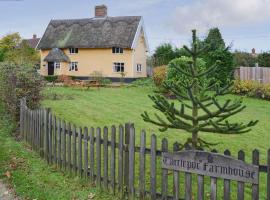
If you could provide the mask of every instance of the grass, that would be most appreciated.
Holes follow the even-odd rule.
[[[40,159],[39,155],[32,151],[25,143],[16,141],[10,134],[14,132],[15,125],[5,114],[3,109],[0,105],[0,148],[1,146],[0,155],[0,179],[3,179],[6,183],[11,185],[15,190],[17,195],[24,199],[53,200],[84,200],[91,199],[88,195],[95,194],[95,199],[113,199],[111,195],[102,193],[94,187],[93,187],[86,181],[64,172],[59,171],[53,166],[48,166],[45,161]],[[10,177],[8,177],[10,173]]]
[[[162,138],[167,138],[171,149],[174,141],[184,142],[186,138],[190,137],[189,133],[179,130],[169,130],[165,132],[160,132],[156,126],[143,121],[140,114],[147,110],[151,115],[157,111],[152,107],[153,103],[147,96],[154,92],[149,88],[112,88],[92,89],[88,91],[83,91],[79,89],[65,88],[57,88],[48,88],[43,92],[47,98],[43,102],[43,106],[50,107],[55,114],[59,117],[78,126],[99,127],[123,124],[127,122],[134,122],[137,134],[136,137],[136,144],[139,145],[139,136],[138,132],[144,129],[147,131],[147,144],[149,147],[151,133],[156,133],[158,141],[158,148],[161,144]],[[246,160],[250,163],[252,150],[257,149],[260,151],[260,164],[266,164],[267,149],[270,148],[270,126],[268,125],[270,121],[270,102],[256,99],[244,98],[244,104],[248,106],[244,111],[233,117],[232,120],[242,122],[258,119],[259,121],[258,125],[253,128],[251,132],[238,135],[230,135],[206,133],[201,133],[200,136],[209,142],[218,143],[215,148],[221,152],[228,148],[232,153],[235,157],[238,151],[242,149],[246,152]],[[266,177],[262,174],[260,183],[261,197],[262,199],[266,198]],[[227,98],[240,98],[232,95],[219,98],[222,101]]]

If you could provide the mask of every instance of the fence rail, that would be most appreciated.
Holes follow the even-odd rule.
[[[269,84],[270,82],[270,68],[268,67],[245,67],[241,66],[235,70],[235,78],[242,80],[251,80],[256,81],[263,84]]]
[[[140,135],[140,146],[135,146],[135,129],[133,124],[128,123],[117,127],[113,126],[110,128],[81,128],[66,122],[52,115],[49,109],[44,109],[30,110],[26,105],[26,100],[22,98],[20,108],[20,130],[23,137],[40,156],[47,160],[48,164],[53,164],[58,166],[61,170],[66,170],[90,181],[97,186],[122,198],[127,197],[130,199],[138,198],[143,199],[184,199],[189,200],[194,199],[193,194],[195,193],[200,200],[205,198],[205,191],[204,186],[206,181],[204,176],[198,174],[197,181],[198,184],[197,191],[192,193],[192,180],[195,178],[189,173],[184,173],[184,181],[180,180],[180,172],[161,168],[160,160],[163,152],[169,152],[169,147],[167,139],[163,139],[160,145],[161,149],[158,148],[157,139],[154,133],[151,137],[151,148],[146,148],[146,132],[142,131]],[[267,164],[263,165],[259,162],[259,151],[255,150],[252,152],[253,158],[253,164],[259,166],[259,172],[266,175],[266,199],[270,200],[270,148],[267,155]],[[222,193],[223,199],[227,200],[231,198],[231,189],[232,181],[228,180],[224,180]],[[217,199],[218,192],[217,183],[217,178],[212,177],[210,181],[211,188],[210,191],[210,199]],[[237,186],[238,194],[237,199],[244,199],[244,189],[246,184],[237,181]],[[251,189],[252,199],[257,200],[260,194],[258,185],[253,185]],[[245,159],[245,153],[239,150],[238,157],[241,161]],[[179,151],[179,145],[175,142],[173,146],[173,151]],[[225,150],[224,155],[231,155],[230,150]],[[184,189],[180,190],[180,186],[181,182],[184,186],[181,185]]]

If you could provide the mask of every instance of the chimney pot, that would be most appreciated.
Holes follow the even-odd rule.
[[[36,39],[37,37],[37,35],[35,34],[33,34],[33,39]]]
[[[252,48],[252,54],[256,54],[256,52],[255,48]]]
[[[95,17],[98,18],[102,18],[107,17],[107,6],[105,5],[97,5],[99,6],[95,6]]]

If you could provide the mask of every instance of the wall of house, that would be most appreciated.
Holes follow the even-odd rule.
[[[125,67],[126,77],[130,77],[130,78],[134,77],[132,70],[132,50],[128,49],[124,49],[124,54],[113,54],[111,48],[109,49],[79,49],[79,54],[69,54],[69,49],[64,49],[64,53],[70,58],[71,62],[78,62],[78,71],[69,71],[69,63],[61,63],[61,67],[60,71],[56,72],[56,74],[61,74],[75,76],[88,76],[95,71],[101,71],[105,77],[121,77],[121,73],[113,72],[113,62],[125,62]],[[49,51],[44,49],[41,53],[41,75],[47,75],[47,63],[42,60],[48,55]]]
[[[98,71],[102,72],[103,76],[108,77],[121,77],[121,73],[113,71],[113,62],[125,62],[125,68],[126,78],[131,78],[146,77],[146,48],[144,40],[143,35],[139,38],[136,48],[134,50],[128,49],[124,49],[123,54],[113,54],[111,48],[105,49],[79,49],[78,54],[70,54],[68,49],[63,50],[66,55],[70,58],[71,62],[78,62],[78,71],[69,71],[69,63],[63,62],[61,64],[61,68],[55,70],[55,75],[65,75],[85,77],[90,76],[94,71]],[[50,50],[41,50],[41,67],[40,71],[42,75],[48,75],[47,66],[47,62],[42,61],[48,54]],[[136,64],[142,64],[142,72],[136,72]]]
[[[142,31],[141,35],[138,40],[136,47],[133,51],[133,71],[134,77],[146,77],[147,75],[147,62],[146,64],[147,56],[147,50],[145,42],[145,39]],[[141,64],[142,66],[142,70],[141,72],[137,72],[137,64]]]

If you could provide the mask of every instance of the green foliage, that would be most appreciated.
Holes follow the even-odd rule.
[[[250,67],[254,67],[256,62],[257,62],[257,58],[252,55],[252,54],[245,52],[235,51],[233,54],[234,62],[234,66],[237,67],[243,66]]]
[[[55,81],[59,78],[58,77],[57,75],[47,75],[49,76],[44,76],[44,79],[48,82],[57,82]]]
[[[215,72],[209,74],[208,78],[214,78],[216,83],[217,82],[222,86],[226,85],[228,81],[229,83],[233,78],[233,73],[234,69],[233,56],[231,52],[229,51],[229,47],[226,48],[224,41],[220,32],[218,28],[212,28],[214,29],[210,29],[207,38],[198,46],[202,46],[200,48],[205,49],[203,48],[207,49],[202,54],[202,58],[207,62],[206,66],[209,67],[213,65],[218,59],[220,62]]]
[[[210,28],[208,35],[204,41],[203,40],[204,45],[208,45],[208,51],[212,52],[213,51],[217,50],[218,49],[225,49],[225,43],[220,32],[218,28],[212,28],[211,30]]]
[[[132,82],[132,86],[143,87],[154,87],[154,83],[152,78],[140,78]]]
[[[250,80],[240,81],[242,80],[238,80],[234,81],[233,89],[233,93],[240,95],[243,95],[251,97],[263,99],[268,100],[270,100],[270,84],[261,84],[255,81]]]
[[[160,127],[160,131],[165,131],[168,129],[180,129],[184,130],[193,136],[180,146],[183,148],[187,145],[191,145],[193,149],[199,149],[210,148],[215,144],[205,141],[198,136],[199,132],[204,132],[224,134],[238,134],[250,131],[252,126],[256,125],[258,121],[251,121],[247,123],[240,123],[228,121],[228,118],[240,112],[246,108],[242,104],[242,100],[240,99],[233,101],[229,99],[224,102],[220,102],[217,97],[228,93],[231,86],[227,84],[222,88],[219,83],[214,83],[208,79],[209,75],[214,73],[220,64],[221,62],[217,60],[213,65],[205,69],[198,67],[198,57],[206,51],[199,46],[195,30],[193,30],[192,43],[192,48],[184,47],[190,54],[191,60],[186,59],[187,64],[183,67],[177,63],[171,63],[171,67],[180,75],[184,75],[189,78],[185,81],[179,81],[165,82],[164,87],[176,96],[179,104],[170,101],[160,94],[150,95],[150,99],[154,102],[154,107],[162,113],[162,117],[156,113],[154,118],[149,116],[149,114],[145,111],[142,115],[143,120],[156,125]],[[209,90],[213,90],[213,92],[209,92]]]
[[[22,41],[20,36],[19,33],[12,33],[14,34],[9,34],[0,39],[0,62],[9,62],[13,63],[17,65],[25,65],[34,67],[34,66],[40,62],[40,57],[39,52],[32,48],[28,46],[27,42],[26,41]]]
[[[41,98],[41,91],[43,87],[43,83],[42,78],[32,67],[24,66],[18,66],[14,64],[6,63],[1,63],[0,66],[0,99],[4,104],[6,109],[13,118],[14,119],[18,119],[19,113],[19,106],[18,108],[20,98],[26,97],[29,108],[38,108]]]
[[[109,85],[113,82],[111,80],[107,78],[104,78],[101,80],[101,84],[104,85]]]
[[[179,66],[180,68],[186,72],[190,71],[189,70],[189,66],[192,62],[192,58],[190,57],[182,56],[182,57],[174,59],[169,63],[167,72],[167,76],[166,80],[168,83],[179,82],[177,81],[184,82],[189,82],[193,80],[190,80],[190,77],[182,73],[183,74],[178,73],[177,68],[176,70],[175,66]],[[205,69],[206,68],[206,64],[205,61],[202,60],[204,59],[198,58],[197,63],[198,69],[201,70]]]
[[[264,52],[258,55],[258,60],[259,66],[264,67],[270,67],[270,52]]]
[[[175,58],[175,53],[174,49],[171,44],[167,43],[165,43],[157,47],[153,56],[154,62],[154,66],[158,66],[167,65],[171,60]]]

